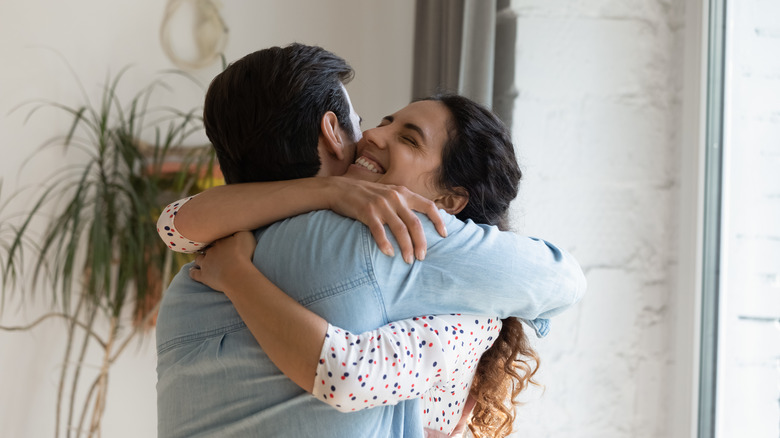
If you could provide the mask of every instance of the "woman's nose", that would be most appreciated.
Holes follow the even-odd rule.
[[[388,131],[384,126],[380,126],[368,130],[364,132],[364,138],[379,149],[384,149],[387,147]]]

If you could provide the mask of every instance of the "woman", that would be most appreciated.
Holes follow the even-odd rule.
[[[231,299],[252,333],[277,366],[301,387],[343,410],[352,410],[419,396],[426,389],[425,413],[431,433],[455,433],[466,396],[469,392],[476,403],[471,427],[476,435],[505,435],[510,432],[514,412],[503,404],[507,396],[513,400],[528,383],[536,369],[536,355],[529,347],[519,321],[513,318],[504,320],[500,335],[481,362],[475,374],[473,364],[493,342],[499,325],[492,318],[464,316],[425,317],[392,323],[368,334],[355,336],[332,326],[285,295],[258,272],[249,261],[256,244],[251,235],[243,234],[218,243],[195,260],[200,268],[190,272],[193,278],[223,292]],[[488,111],[467,99],[457,96],[441,96],[412,104],[383,120],[377,128],[366,131],[358,146],[358,157],[345,176],[365,181],[401,185],[435,202],[437,206],[462,219],[504,227],[509,202],[516,196],[520,172],[516,164],[511,141],[502,124]],[[385,384],[387,374],[361,373],[362,384],[347,391],[335,389],[340,377],[369,362],[371,370],[378,369],[374,358],[361,357],[360,341],[369,342],[368,350],[401,347],[401,339],[408,340],[415,330],[414,341],[396,351],[419,359],[395,377],[408,379]],[[293,322],[284,328],[264,326],[270,313],[277,317],[281,311]],[[378,386],[385,390],[379,398],[369,389]],[[469,331],[477,334],[467,335],[462,327],[469,324],[474,325]],[[401,362],[385,359],[390,368]],[[516,362],[518,354],[533,358]],[[466,335],[472,345],[467,345],[459,338]],[[316,368],[317,383],[310,381]],[[448,347],[453,341],[461,343],[455,348]],[[451,369],[436,369],[444,363]],[[347,398],[337,398],[336,394],[347,394]],[[441,408],[454,403],[452,410]]]

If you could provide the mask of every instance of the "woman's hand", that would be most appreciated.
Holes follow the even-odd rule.
[[[412,263],[413,259],[424,260],[427,248],[427,243],[422,225],[414,211],[426,214],[442,237],[446,237],[447,233],[443,220],[433,202],[401,186],[394,186],[340,177],[328,177],[335,187],[329,208],[340,215],[355,219],[367,225],[379,248],[385,254],[389,256],[394,254],[393,247],[387,237],[384,227],[386,223],[399,245],[404,260],[408,263]]]
[[[217,241],[196,258],[194,267],[190,269],[190,277],[226,294],[249,330],[273,363],[293,381],[308,392],[312,392],[319,357],[329,324],[323,318],[304,307],[277,287],[252,264],[251,259],[257,243],[252,233],[243,231]]]
[[[225,292],[231,290],[232,286],[244,278],[240,273],[246,269],[257,270],[251,262],[257,242],[252,232],[240,231],[228,237],[218,240],[208,247],[201,251],[195,260],[195,266],[190,269],[191,278],[208,286],[215,290]]]

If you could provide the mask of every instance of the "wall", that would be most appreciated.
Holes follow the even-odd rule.
[[[133,64],[118,93],[126,98],[155,77],[156,72],[174,67],[161,50],[158,34],[166,2],[151,0],[112,2],[94,0],[7,0],[0,3],[0,120],[0,176],[3,181],[1,203],[18,189],[37,185],[59,166],[78,160],[55,149],[42,154],[19,172],[22,163],[41,143],[67,130],[69,119],[43,110],[25,124],[26,110],[8,113],[22,102],[40,98],[78,105],[83,100],[63,58],[70,64],[92,100],[98,98],[107,73],[115,73],[128,64]],[[263,0],[248,2],[223,2],[222,14],[231,32],[225,58],[230,61],[265,46],[282,45],[295,41],[323,46],[350,60],[358,75],[348,88],[357,111],[363,116],[366,126],[373,126],[382,116],[407,104],[411,91],[411,54],[414,3],[410,2],[381,2],[376,0],[284,1]],[[0,437],[36,437],[53,435],[56,387],[63,348],[62,323],[50,320],[29,332],[0,332],[0,426]],[[153,334],[142,342],[131,345],[113,369],[103,432],[108,437],[150,437],[156,434],[155,382]],[[25,291],[25,305],[21,305],[17,291],[4,291],[10,299],[0,315],[0,325],[13,326],[32,321],[46,311],[47,291],[40,291],[33,297]],[[165,103],[185,110],[201,104],[204,90],[185,81],[173,81],[174,91],[164,96]],[[218,65],[194,73],[204,85],[221,69]],[[96,348],[91,351],[87,360],[90,364],[100,363]],[[17,199],[0,217],[24,204],[23,199]],[[204,136],[192,141],[205,142]]]
[[[680,149],[696,145],[682,145],[683,58],[685,13],[683,1],[544,1],[516,0],[511,5],[518,16],[517,83],[520,94],[515,110],[514,136],[525,172],[521,198],[514,207],[516,229],[528,234],[542,236],[567,248],[580,260],[589,281],[589,291],[579,307],[554,319],[551,335],[535,343],[543,359],[538,378],[545,391],[530,391],[524,398],[529,403],[519,409],[517,436],[578,437],[651,437],[686,436],[670,430],[677,331],[673,294],[678,293],[676,280],[679,187],[681,183]]]

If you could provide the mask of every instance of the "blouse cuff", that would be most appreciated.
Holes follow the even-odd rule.
[[[191,196],[174,202],[165,207],[157,222],[157,231],[161,238],[171,250],[182,253],[194,253],[209,245],[206,243],[193,241],[182,235],[178,232],[175,223],[175,217],[179,209],[191,199],[195,196]]]

